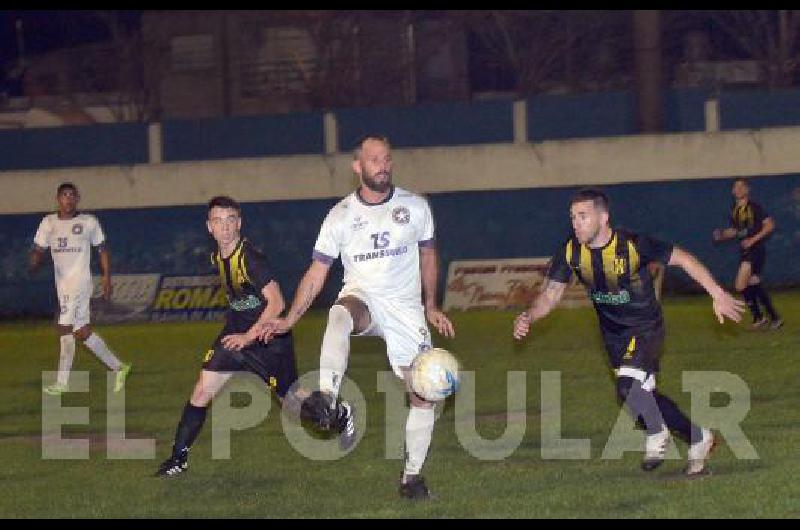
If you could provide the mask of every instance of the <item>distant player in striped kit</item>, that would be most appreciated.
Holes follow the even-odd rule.
[[[105,245],[105,237],[100,224],[95,216],[77,211],[80,196],[77,187],[67,181],[58,187],[56,196],[58,211],[43,218],[35,235],[29,258],[29,270],[32,274],[41,266],[45,252],[49,249],[53,260],[55,280],[59,306],[57,326],[60,337],[60,354],[57,379],[55,383],[44,388],[44,392],[53,395],[58,395],[68,390],[68,380],[76,349],[76,338],[84,343],[106,367],[116,373],[114,392],[119,392],[124,386],[132,365],[121,362],[100,336],[91,329],[90,322],[90,301],[93,290],[90,266],[91,247],[98,248],[102,275],[102,292],[105,299],[110,299],[112,289],[109,253]]]
[[[774,308],[771,299],[762,286],[761,276],[766,260],[766,252],[765,241],[776,227],[773,218],[767,214],[761,206],[749,198],[750,187],[745,179],[737,179],[734,183],[732,191],[735,200],[730,217],[730,228],[713,230],[713,238],[715,242],[738,239],[740,248],[740,262],[735,281],[736,290],[742,294],[753,316],[752,329],[778,329],[783,326],[783,321]],[[760,305],[764,308],[770,320],[761,313]]]

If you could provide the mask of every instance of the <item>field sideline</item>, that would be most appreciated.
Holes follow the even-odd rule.
[[[498,438],[506,428],[506,371],[527,371],[525,435],[521,445],[502,461],[482,461],[470,455],[457,441],[452,398],[439,419],[424,473],[435,499],[420,505],[401,500],[395,491],[403,461],[385,458],[384,395],[377,390],[377,372],[389,370],[382,342],[375,338],[354,339],[348,373],[365,395],[368,405],[366,434],[352,454],[335,461],[310,461],[293,449],[283,434],[277,406],[261,425],[232,434],[231,460],[211,460],[211,424],[210,420],[193,449],[188,472],[173,481],[151,477],[170,449],[175,426],[197,376],[203,354],[221,326],[217,323],[160,324],[105,326],[97,328],[120,357],[135,364],[126,392],[126,428],[129,437],[156,438],[156,460],[109,460],[102,442],[106,427],[104,369],[86,349],[79,347],[74,369],[91,371],[91,393],[65,395],[63,405],[90,408],[90,424],[65,427],[67,435],[94,438],[89,460],[45,460],[41,454],[42,371],[57,369],[57,335],[48,323],[5,323],[0,326],[0,350],[5,368],[0,373],[0,456],[0,482],[7,494],[0,496],[0,517],[321,517],[794,517],[800,517],[797,448],[800,441],[800,322],[800,293],[776,293],[775,304],[787,319],[780,331],[751,332],[732,324],[716,324],[708,297],[674,297],[664,302],[668,329],[659,388],[688,410],[690,395],[681,391],[681,371],[726,371],[740,376],[750,388],[751,408],[741,426],[760,457],[754,460],[738,460],[724,439],[711,458],[712,476],[688,481],[681,474],[685,460],[668,461],[651,475],[638,470],[641,453],[629,452],[622,459],[604,460],[599,457],[619,413],[592,309],[559,310],[534,328],[530,339],[518,344],[511,338],[512,312],[452,313],[458,337],[449,341],[434,336],[435,344],[452,350],[476,376],[477,431],[485,438]],[[541,371],[561,371],[562,437],[591,439],[590,460],[549,460],[541,458]],[[314,310],[297,325],[295,339],[300,373],[318,369],[318,353],[326,312]],[[724,407],[727,397],[715,394],[713,404]],[[679,452],[685,457],[685,445],[678,441]]]

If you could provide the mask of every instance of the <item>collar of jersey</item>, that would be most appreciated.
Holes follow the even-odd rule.
[[[218,248],[218,254],[221,260],[228,261],[231,257],[235,255],[243,245],[245,241],[246,238],[244,236],[240,236],[240,241],[228,257],[223,257],[221,253],[221,249]]]
[[[390,193],[379,203],[370,203],[365,201],[361,195],[360,191],[361,187],[356,190],[355,194],[357,198],[363,205],[370,206],[376,206],[384,204],[390,201],[393,197],[395,191],[395,187],[393,184],[390,189]]]
[[[590,247],[588,245],[584,245],[590,250],[595,251],[601,251],[607,248],[615,241],[617,234],[617,230],[612,228],[611,231],[611,236],[609,240],[606,244],[601,247],[594,248]]]
[[[64,219],[59,216],[59,211],[55,212],[56,216],[56,219],[60,221],[68,221],[76,219],[76,218],[82,214],[82,212],[77,210],[76,211],[73,217],[68,218]]]

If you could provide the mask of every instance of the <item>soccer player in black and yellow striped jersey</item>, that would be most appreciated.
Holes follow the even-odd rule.
[[[713,239],[717,242],[738,238],[740,247],[740,262],[735,282],[736,290],[742,294],[753,316],[753,329],[762,329],[768,326],[772,329],[778,329],[783,326],[783,321],[774,308],[769,296],[761,284],[761,276],[766,258],[765,240],[775,229],[774,221],[757,202],[749,200],[750,190],[749,185],[745,179],[737,179],[734,183],[732,191],[735,200],[730,217],[730,227],[713,231]],[[763,305],[769,317],[769,321],[762,315],[759,304]]]
[[[241,208],[237,201],[227,196],[218,196],[211,199],[208,205],[207,229],[217,243],[217,250],[211,254],[211,263],[217,270],[229,304],[224,327],[204,357],[201,371],[189,400],[186,404],[177,428],[171,456],[162,463],[155,475],[165,477],[177,476],[187,469],[189,450],[202,429],[210,403],[235,372],[248,371],[260,377],[268,387],[274,391],[283,407],[289,407],[295,416],[310,420],[322,430],[340,429],[350,412],[349,404],[340,401],[328,407],[319,407],[318,393],[301,388],[294,388],[297,377],[295,356],[291,332],[275,334],[267,344],[260,339],[265,321],[278,317],[284,310],[285,304],[280,287],[272,273],[265,256],[241,235]]]
[[[542,290],[528,309],[515,319],[513,335],[517,340],[526,336],[532,323],[543,318],[555,308],[573,274],[584,284],[596,310],[609,361],[616,375],[617,394],[633,417],[643,419],[647,434],[643,469],[649,471],[662,464],[671,430],[690,444],[687,475],[696,475],[705,472],[705,463],[714,444],[714,437],[711,431],[693,424],[670,399],[656,390],[655,377],[659,369],[659,359],[665,333],[662,310],[655,294],[647,264],[653,261],[680,267],[712,296],[714,312],[721,324],[727,318],[738,322],[745,305],[722,289],[705,267],[691,254],[674,245],[646,236],[612,228],[609,223],[610,216],[607,196],[601,190],[583,189],[571,199],[570,212],[574,233],[554,254]]]

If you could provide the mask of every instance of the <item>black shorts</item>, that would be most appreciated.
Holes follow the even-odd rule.
[[[214,342],[211,349],[207,353],[203,363],[203,369],[216,372],[250,371],[260,377],[278,396],[283,397],[298,378],[292,336],[291,332],[273,338],[266,344],[260,341],[254,343],[238,352],[224,348],[221,343],[222,338],[231,334],[243,333],[250,328],[228,322]]]
[[[751,270],[753,275],[760,275],[764,267],[766,256],[765,248],[761,245],[757,245],[741,252],[740,262],[749,262],[751,265]]]
[[[648,374],[656,374],[659,370],[659,361],[665,335],[663,322],[649,329],[634,329],[614,334],[608,333],[604,335],[604,342],[612,368],[616,370],[622,367],[632,368],[643,371]]]

